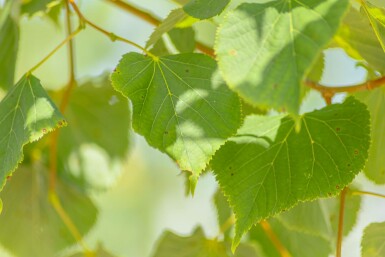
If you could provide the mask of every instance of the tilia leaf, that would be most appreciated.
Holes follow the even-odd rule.
[[[229,4],[230,0],[192,0],[186,4],[183,8],[185,11],[187,13],[195,18],[204,19],[210,18],[219,14],[223,11],[228,4]]]
[[[292,113],[298,113],[302,88],[302,81],[306,75],[325,45],[330,41],[337,30],[343,15],[348,7],[348,0],[327,0],[323,1],[315,0],[302,1],[298,0],[279,0],[262,4],[258,3],[244,3],[230,13],[218,31],[215,49],[217,54],[220,69],[230,87],[251,104],[273,107],[278,110],[284,109]]]
[[[362,7],[369,19],[371,25],[384,51],[385,51],[385,14],[383,10],[365,1],[362,1]]]
[[[149,144],[166,153],[178,163],[181,169],[192,172],[195,180],[215,153],[228,137],[232,136],[240,125],[240,103],[238,97],[226,87],[217,72],[216,62],[208,56],[201,54],[182,54],[163,57],[155,59],[136,53],[128,53],[123,57],[111,78],[114,88],[132,100],[133,108],[133,129],[144,136]]]
[[[6,179],[16,168],[23,158],[23,146],[28,143],[38,140],[45,134],[53,130],[66,124],[65,120],[47,94],[36,77],[31,76],[23,76],[19,82],[11,88],[5,97],[0,103],[0,189],[4,186]]]
[[[223,192],[227,196],[236,216],[236,233],[234,241],[234,247],[240,242],[241,237],[253,224],[293,206],[300,201],[305,201],[337,194],[343,188],[350,183],[358,172],[362,169],[367,158],[370,138],[369,115],[365,105],[351,97],[342,104],[336,104],[304,115],[300,118],[301,130],[297,133],[295,129],[295,121],[289,117],[277,116],[273,117],[255,116],[248,116],[242,128],[238,131],[237,136],[228,141],[216,154],[211,164]]]

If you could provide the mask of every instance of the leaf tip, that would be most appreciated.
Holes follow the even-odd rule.
[[[189,177],[190,185],[190,192],[193,197],[195,192],[195,191],[198,180],[198,176],[196,175],[192,175]]]

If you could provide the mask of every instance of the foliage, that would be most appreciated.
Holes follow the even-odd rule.
[[[385,112],[385,62],[385,9],[378,1],[318,0],[216,0],[175,0],[175,7],[163,21],[125,1],[104,0],[156,26],[143,47],[91,22],[74,0],[43,0],[19,1],[5,0],[0,10],[0,210],[0,244],[16,256],[43,256],[68,255],[65,249],[77,243],[83,249],[71,256],[114,256],[100,245],[94,250],[88,248],[83,238],[94,226],[99,212],[90,195],[97,189],[106,189],[117,176],[100,167],[88,169],[84,148],[91,145],[103,152],[110,168],[118,163],[122,167],[129,154],[131,129],[143,137],[149,145],[168,155],[189,179],[186,187],[193,195],[202,173],[213,173],[219,185],[214,201],[218,219],[219,235],[214,238],[207,237],[200,226],[187,237],[164,231],[153,251],[153,257],[214,257],[307,256],[310,251],[318,257],[325,257],[335,251],[339,257],[342,239],[354,228],[361,205],[360,194],[382,195],[358,190],[350,185],[361,171],[376,184],[385,184],[385,122],[382,116]],[[120,41],[138,49],[124,54],[114,70],[80,81],[75,73],[76,53],[71,41],[86,27],[94,29],[113,41]],[[60,28],[67,28],[67,37],[51,52],[47,48],[47,56],[14,82],[19,48],[19,23],[22,17],[46,16]],[[325,52],[332,47],[342,49],[366,70],[368,75],[366,83],[342,87],[322,85]],[[69,45],[69,80],[62,90],[52,92],[34,75],[35,71],[64,45]],[[367,226],[362,241],[362,256],[382,256],[384,223]],[[300,113],[308,92],[319,91],[328,106],[306,113]],[[202,42],[199,36],[210,25],[216,32],[207,32],[216,41],[212,46]],[[332,103],[333,95],[343,92],[344,101]],[[73,30],[74,17],[79,27]]]

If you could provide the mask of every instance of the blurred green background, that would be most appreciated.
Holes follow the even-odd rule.
[[[85,239],[92,249],[100,242],[114,255],[127,257],[145,257],[150,256],[157,239],[166,228],[180,234],[190,234],[197,225],[201,225],[209,237],[214,237],[218,232],[215,212],[212,199],[217,187],[214,177],[210,174],[203,176],[199,181],[194,198],[185,195],[185,179],[172,161],[164,154],[148,146],[143,138],[133,134],[129,154],[123,166],[117,165],[110,167],[102,150],[88,146],[84,153],[93,161],[89,163],[89,172],[97,175],[99,183],[108,184],[108,190],[93,192],[92,197],[98,207],[99,213],[97,222]],[[137,50],[126,44],[112,41],[92,28],[88,28],[75,38],[76,62],[76,72],[78,80],[99,75],[106,71],[112,71],[124,53]],[[39,61],[65,37],[64,26],[58,26],[48,19],[40,16],[29,17],[23,17],[20,25],[21,41],[17,65],[16,80]],[[153,30],[152,26],[101,0],[89,1],[82,0],[79,5],[85,16],[102,27],[137,43],[143,46]],[[354,62],[339,49],[331,49],[326,52],[326,67],[322,83],[329,85],[345,85],[364,81],[366,74],[365,70],[356,66]],[[353,233],[344,241],[343,250],[345,256],[356,257],[360,256],[360,241],[363,228],[372,221],[383,221],[384,207],[379,207],[378,199],[364,197],[363,208],[359,217],[359,222]],[[67,49],[65,47],[34,73],[46,88],[57,89],[65,85],[68,79]],[[137,6],[150,11],[163,19],[176,5],[168,0],[132,0]],[[305,102],[302,111],[308,111],[325,105],[318,93],[311,92]],[[365,190],[381,191],[373,185],[360,175],[356,181]],[[208,43],[212,43],[213,35],[202,30],[197,36]],[[12,256],[3,249],[0,255],[5,257]],[[108,172],[115,173],[115,179],[108,180],[114,176],[109,176]],[[334,100],[341,101],[344,96],[340,95]],[[74,15],[74,24],[78,23]],[[76,251],[75,247],[69,251]]]

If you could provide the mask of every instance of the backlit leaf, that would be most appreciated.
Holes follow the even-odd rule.
[[[54,2],[60,2],[60,0],[32,0],[28,1],[23,1],[23,5],[22,3],[21,8],[22,13],[25,13],[29,15],[32,15],[39,12],[47,10],[50,4],[57,4]]]
[[[362,7],[369,19],[372,27],[384,51],[385,51],[385,15],[382,9],[378,8],[370,3],[365,1],[362,1]]]
[[[53,130],[58,127],[64,126],[66,123],[64,119],[41,85],[39,80],[32,75],[28,76],[23,76],[17,84],[11,88],[5,97],[0,103],[0,189],[4,186],[6,179],[16,168],[23,158],[23,146],[28,143],[38,140],[45,134]]]
[[[166,153],[177,162],[181,169],[193,172],[193,182],[205,167],[214,154],[228,137],[232,136],[240,125],[240,105],[238,97],[228,89],[218,75],[216,62],[208,56],[201,54],[180,54],[153,59],[136,53],[128,53],[123,57],[111,78],[114,88],[132,100],[133,108],[133,129],[144,136],[149,144]]]
[[[356,10],[353,8],[351,8],[344,19],[338,34],[335,38],[336,42],[352,57],[359,60],[363,59],[367,62],[369,66],[380,72],[385,72],[385,53],[382,48],[371,27],[369,20]]]
[[[233,90],[237,92],[245,99],[252,104],[272,107],[278,110],[286,110],[292,113],[298,113],[302,88],[302,81],[306,75],[325,45],[330,41],[339,27],[340,21],[348,6],[348,0],[328,0],[324,1],[314,0],[301,1],[287,0],[279,0],[262,4],[256,3],[245,3],[229,13],[227,18],[218,31],[215,49],[219,63],[219,67],[226,81]]]
[[[369,142],[369,114],[364,104],[351,97],[342,104],[331,105],[322,109],[304,115],[300,118],[301,130],[297,133],[295,129],[295,122],[289,116],[285,117],[281,115],[273,117],[253,116],[248,116],[242,128],[238,131],[237,136],[228,141],[216,154],[211,163],[222,190],[228,198],[236,217],[236,235],[234,241],[234,247],[238,244],[242,236],[253,224],[293,206],[300,201],[306,201],[336,194],[352,181],[355,176],[363,167],[368,154]]]

